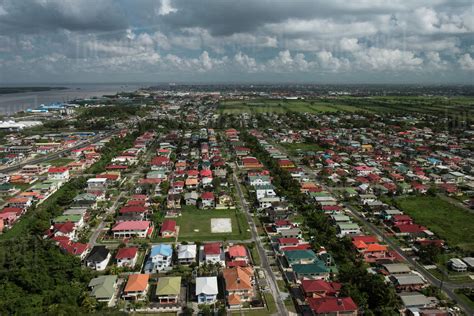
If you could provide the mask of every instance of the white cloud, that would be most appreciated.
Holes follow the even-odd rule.
[[[162,16],[177,12],[177,9],[172,7],[171,2],[171,0],[161,0],[161,5],[158,11],[158,15],[162,15]]]
[[[340,40],[340,44],[341,50],[346,51],[351,51],[349,52],[355,51],[360,49],[360,46],[357,38],[343,38]]]
[[[474,59],[470,56],[472,55],[465,53],[467,54],[462,55],[458,60],[459,66],[460,64],[461,69],[465,70],[472,71],[474,70]]]
[[[234,57],[234,61],[239,69],[242,70],[246,71],[250,73],[255,73],[255,72],[263,70],[265,68],[261,65],[258,65],[255,59],[241,52],[238,52]]]
[[[351,65],[349,60],[345,58],[338,58],[334,56],[331,52],[327,51],[321,51],[316,53],[316,57],[320,68],[334,72],[342,71],[350,69]]]
[[[307,61],[304,54],[300,53],[296,53],[293,57],[289,50],[284,50],[279,52],[275,58],[271,59],[267,62],[267,69],[273,72],[298,72],[296,71],[305,72],[309,71],[315,66],[314,62]]]
[[[359,69],[379,71],[390,70],[394,71],[407,70],[413,70],[420,67],[423,63],[423,59],[416,56],[414,52],[395,49],[389,49],[372,47],[370,48],[358,51],[353,54],[355,62]]]
[[[425,63],[426,62],[428,68],[432,68],[430,69],[437,70],[446,69],[448,65],[447,61],[442,59],[439,53],[440,52],[433,51],[425,53],[426,57]]]

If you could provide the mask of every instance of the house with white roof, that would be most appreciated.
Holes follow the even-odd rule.
[[[218,290],[217,277],[214,276],[210,277],[196,277],[196,293],[198,304],[211,304],[215,302],[219,291]]]
[[[179,264],[186,265],[188,265],[196,261],[197,250],[197,246],[195,244],[191,244],[187,245],[180,244],[177,251],[178,253],[178,260]]]

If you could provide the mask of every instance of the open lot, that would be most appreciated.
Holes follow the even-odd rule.
[[[341,104],[339,108],[329,103],[311,100],[285,100],[263,99],[259,99],[257,100],[236,100],[224,101],[219,104],[219,111],[222,113],[232,114],[247,113],[266,113],[270,112],[277,113],[293,112],[310,113],[332,112],[341,111],[348,111],[357,110],[357,108]]]
[[[419,224],[424,225],[429,229],[435,233],[441,238],[447,241],[450,246],[456,246],[465,250],[470,251],[474,251],[474,215],[437,197],[427,196],[410,197],[400,198],[396,200],[401,209],[408,214]]]
[[[177,219],[177,223],[180,227],[178,240],[181,241],[185,240],[194,241],[231,240],[244,240],[250,238],[249,226],[245,219],[244,214],[237,210],[200,210],[194,207],[185,207],[182,211],[182,215]],[[211,220],[220,218],[225,219],[230,219],[231,223],[232,231],[231,233],[213,233],[211,230]]]
[[[250,113],[254,114],[259,113],[283,113],[291,111],[305,113],[318,113],[342,111],[343,112],[354,112],[359,111],[371,113],[399,113],[403,112],[407,114],[417,113],[434,115],[442,117],[453,116],[457,116],[461,119],[472,118],[474,115],[474,98],[470,97],[454,97],[450,98],[440,97],[416,96],[380,96],[364,97],[342,96],[343,97],[331,98],[323,97],[310,100],[259,99],[247,100],[228,100],[220,102],[218,109],[221,113],[231,114]]]
[[[64,166],[68,164],[69,163],[74,161],[74,159],[66,158],[59,158],[54,160],[53,160],[48,163],[52,165],[53,166]]]
[[[316,144],[306,143],[280,143],[279,145],[285,148],[291,156],[295,156],[299,154],[300,153],[311,151],[316,152],[322,150],[323,150],[320,146]]]

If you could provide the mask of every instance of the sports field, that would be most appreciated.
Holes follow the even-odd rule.
[[[197,241],[228,240],[245,240],[250,238],[249,226],[243,214],[238,210],[215,210],[211,209],[207,210],[201,210],[194,207],[186,206],[182,211],[181,216],[177,218],[177,224],[179,227],[179,233],[178,240]],[[232,232],[228,233],[212,233],[212,219],[220,219],[230,219],[231,222]]]

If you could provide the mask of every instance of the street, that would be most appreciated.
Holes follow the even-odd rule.
[[[257,248],[261,261],[261,268],[265,271],[270,289],[275,301],[278,313],[278,315],[288,315],[288,312],[284,303],[281,297],[275,276],[268,261],[266,254],[258,233],[257,228],[254,221],[249,209],[247,201],[245,199],[238,179],[234,172],[233,177],[234,184],[237,189],[238,194],[242,207],[245,211],[246,216],[251,228],[252,239],[255,241]]]

